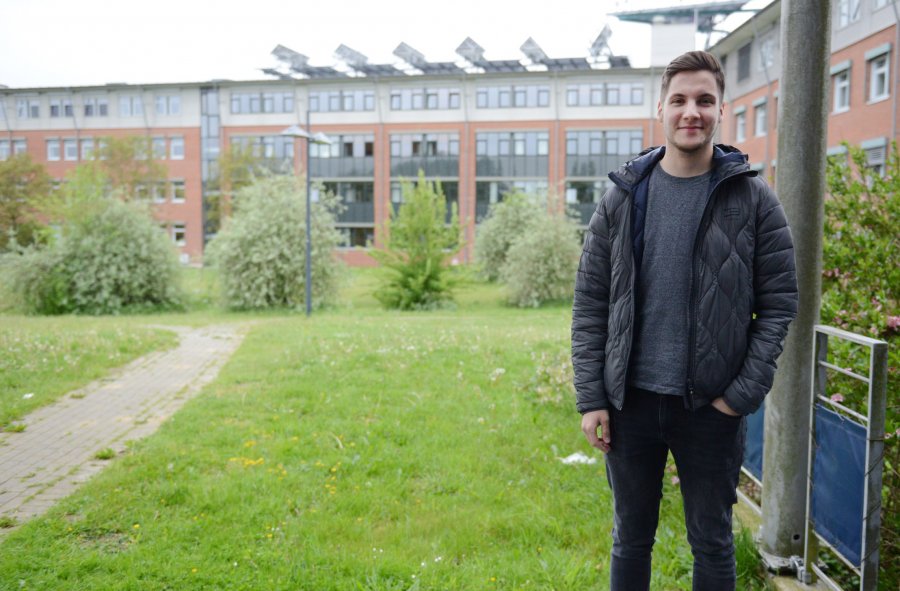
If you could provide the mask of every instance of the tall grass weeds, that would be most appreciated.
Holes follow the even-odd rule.
[[[98,476],[43,517],[25,524],[0,541],[0,589],[158,589],[425,590],[606,588],[611,522],[611,502],[601,459],[583,440],[568,389],[569,308],[563,305],[525,311],[504,307],[501,287],[475,283],[459,294],[458,308],[425,314],[383,311],[369,294],[353,300],[354,306],[327,310],[311,316],[258,314],[246,340],[215,381],[150,438],[134,444]],[[666,479],[655,557],[654,589],[689,589],[690,562],[676,480]],[[565,465],[559,460],[578,450],[601,461],[595,464]],[[373,277],[362,271],[349,292],[364,294]],[[760,588],[752,579],[741,579],[741,589]]]

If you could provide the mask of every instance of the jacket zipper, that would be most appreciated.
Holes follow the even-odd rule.
[[[715,192],[724,181],[746,174],[746,171],[740,171],[727,176],[719,180],[708,193],[704,211],[696,234],[692,252],[690,286],[689,333],[689,359],[687,383],[688,394],[684,405],[692,412],[695,408],[695,391],[694,387],[695,363],[696,319],[699,299],[695,292],[697,269],[697,262],[700,240],[704,227],[708,221]]]

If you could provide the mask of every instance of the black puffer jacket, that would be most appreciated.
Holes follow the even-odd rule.
[[[783,210],[773,191],[749,168],[746,156],[731,146],[717,145],[714,149],[714,169],[707,201],[693,247],[690,309],[676,312],[688,314],[690,360],[684,400],[689,409],[699,408],[720,396],[738,413],[749,414],[758,408],[770,388],[789,323],[796,316],[798,296],[791,234]],[[604,195],[590,221],[576,279],[572,323],[572,350],[578,411],[582,413],[612,406],[622,409],[634,327],[635,288],[643,249],[643,232],[650,172],[665,153],[663,148],[650,148],[609,176],[615,185]]]

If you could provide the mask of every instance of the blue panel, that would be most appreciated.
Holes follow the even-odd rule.
[[[851,562],[857,565],[861,564],[861,541],[863,517],[866,441],[866,431],[864,427],[817,404],[816,409],[816,450],[813,477],[812,506],[812,518],[816,532]]]
[[[762,480],[764,435],[763,431],[764,427],[765,403],[763,403],[757,411],[747,417],[747,431],[745,445],[743,466],[758,479]]]

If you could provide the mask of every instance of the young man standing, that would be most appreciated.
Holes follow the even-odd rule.
[[[658,117],[665,130],[666,146],[648,149],[609,176],[615,185],[605,194],[591,220],[576,280],[572,325],[572,346],[578,409],[582,414],[582,429],[589,442],[606,454],[607,477],[614,496],[614,529],[610,579],[612,591],[649,590],[651,554],[657,523],[667,453],[671,451],[678,469],[689,543],[694,557],[693,590],[727,591],[735,588],[735,562],[731,520],[746,433],[745,415],[756,411],[770,388],[787,329],[797,310],[797,291],[791,234],[782,208],[773,191],[747,165],[747,156],[732,147],[712,143],[723,115],[724,77],[718,58],[701,50],[680,55],[667,66],[662,78]]]

